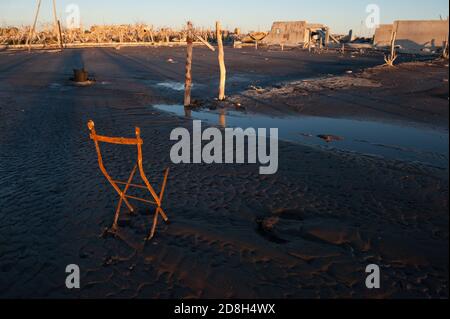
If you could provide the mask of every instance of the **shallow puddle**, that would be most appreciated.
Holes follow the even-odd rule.
[[[159,82],[161,83],[156,83],[156,86],[164,88],[169,89],[176,91],[184,91],[185,86],[184,83],[178,82]]]
[[[224,127],[257,128],[279,128],[279,139],[324,148],[331,148],[394,159],[415,162],[419,162],[442,168],[448,168],[449,157],[449,140],[448,131],[442,131],[426,128],[371,121],[305,116],[272,117],[267,115],[226,110],[187,110],[181,105],[154,105],[156,109],[184,117],[206,121],[210,124]]]

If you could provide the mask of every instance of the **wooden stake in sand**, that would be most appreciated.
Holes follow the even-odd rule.
[[[41,4],[41,0],[38,0],[33,25],[30,31],[27,41],[28,47],[28,51],[31,52],[31,46],[32,38],[34,35],[36,25],[38,16],[39,14]]]
[[[226,73],[226,69],[224,59],[224,50],[222,37],[221,26],[220,21],[216,22],[216,31],[218,46],[218,56],[220,71],[220,75],[219,96],[219,100],[222,101],[225,99],[225,95]]]
[[[185,84],[184,106],[187,107],[191,105],[191,97],[192,77],[192,73],[191,75],[192,67],[193,45],[193,27],[191,22],[188,22],[187,27],[187,56],[186,61]]]

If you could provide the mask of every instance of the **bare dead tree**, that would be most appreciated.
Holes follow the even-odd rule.
[[[447,60],[449,59],[449,36],[447,36],[447,40],[445,42],[443,49],[442,57]]]
[[[391,42],[391,51],[389,55],[384,57],[385,62],[385,66],[386,65],[390,67],[393,67],[394,65],[395,60],[399,57],[398,56],[396,52],[395,45],[396,40],[397,32],[394,31],[392,35]]]
[[[185,83],[184,106],[187,107],[191,105],[191,98],[192,76],[192,67],[193,45],[193,26],[191,22],[187,22],[187,55],[186,60]]]
[[[29,53],[31,50],[31,45],[32,39],[34,36],[34,34],[36,26],[37,20],[39,13],[41,4],[41,0],[38,0],[37,5],[36,11],[35,13],[33,25],[30,31],[27,42],[28,48]]]
[[[219,96],[219,100],[222,101],[225,99],[225,95],[226,73],[226,69],[224,59],[224,49],[223,45],[222,34],[221,25],[219,21],[217,21],[216,24],[216,29],[218,48],[218,56],[220,71],[220,75]]]
[[[56,5],[56,4],[55,0],[53,0],[53,8],[54,26],[54,31],[56,34],[58,42],[59,45],[61,50],[63,49],[61,34],[60,29],[60,23],[57,16]]]

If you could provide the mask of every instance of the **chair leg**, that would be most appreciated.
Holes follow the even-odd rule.
[[[116,209],[114,221],[112,227],[112,231],[116,231],[118,227],[118,221],[120,216],[120,212],[123,201],[127,199],[125,197],[127,192],[134,177],[137,167],[137,165],[136,165],[130,175],[125,188],[123,192],[121,193],[120,198],[118,205]],[[130,211],[130,213],[133,213],[133,208],[128,205],[127,205]]]
[[[160,210],[159,210],[162,217],[165,222],[168,223],[169,221],[168,217],[167,216],[161,207]]]
[[[165,223],[168,223],[169,220],[167,216],[161,207],[162,206],[158,206],[155,212],[154,218],[153,221],[153,225],[149,236],[146,240],[150,240],[154,237],[157,225],[158,217],[160,213]],[[169,173],[169,169],[165,169],[164,177],[159,198],[160,205],[162,205],[163,200],[165,191],[167,185],[167,181]]]
[[[156,208],[153,220],[153,223],[151,231],[149,235],[146,240],[152,240],[154,237],[157,225],[159,212],[160,208]]]
[[[122,207],[123,198],[121,197],[119,201],[118,205],[116,209],[114,220],[113,224],[111,228],[112,231],[117,231],[118,225],[118,220],[120,215],[121,205]]]
[[[161,189],[160,195],[159,197],[161,203],[164,197],[165,189],[167,185],[167,181],[169,173],[169,168],[168,168],[165,170],[163,182]]]
[[[164,198],[164,196],[165,190],[167,185],[167,181],[169,173],[169,168],[165,169],[164,178],[160,194],[160,198],[161,206]],[[163,219],[167,224],[168,222],[168,218],[167,216],[161,207],[159,207],[159,211]]]

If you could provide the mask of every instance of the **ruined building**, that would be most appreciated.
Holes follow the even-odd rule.
[[[328,28],[322,24],[309,24],[305,21],[293,21],[291,22],[274,22],[271,30],[267,36],[262,42],[269,45],[293,45],[291,46],[301,45],[309,42],[310,35],[319,31],[324,31]]]
[[[423,20],[411,21],[403,20],[401,21],[396,21],[392,24],[382,25],[376,30],[374,38],[374,45],[380,47],[389,46],[394,32],[396,32],[396,43],[400,48],[400,50],[411,52],[416,52],[423,51],[425,48],[434,49],[443,47],[448,40],[449,30],[449,20]]]

